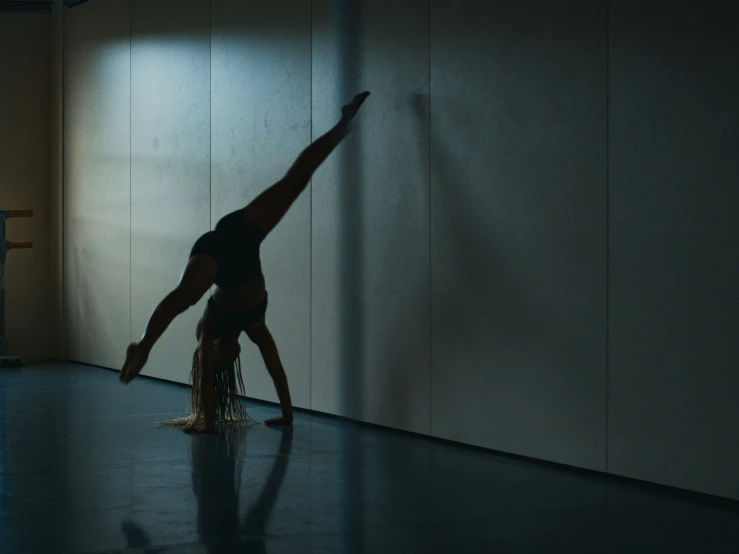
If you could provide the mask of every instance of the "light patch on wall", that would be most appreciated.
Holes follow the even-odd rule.
[[[304,37],[297,36],[296,29],[276,29],[268,27],[227,27],[221,26],[212,30],[212,36],[222,39],[233,40],[245,43],[251,43],[268,44],[273,47],[285,44],[292,43],[303,44]]]
[[[135,48],[147,48],[153,50],[164,48],[170,48],[176,51],[189,50],[196,48],[199,42],[193,38],[192,34],[184,33],[176,33],[153,35],[135,32],[131,40],[131,45]]]

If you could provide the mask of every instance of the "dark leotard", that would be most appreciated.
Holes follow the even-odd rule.
[[[267,310],[268,298],[266,291],[263,300],[257,305],[245,308],[227,308],[217,303],[213,297],[208,298],[207,309],[213,317],[212,324],[211,333],[214,338],[219,338],[243,331],[261,321],[264,317]]]
[[[260,246],[267,234],[252,225],[245,219],[243,210],[238,210],[223,217],[217,224],[214,230],[203,234],[196,242],[191,251],[190,256],[201,255],[208,255],[216,259],[218,263],[217,276],[214,284],[223,289],[235,288],[261,275],[262,271],[260,256]]]
[[[207,255],[217,259],[218,266],[215,284],[222,289],[236,288],[262,274],[260,255],[260,246],[267,234],[251,225],[245,218],[242,209],[227,215],[218,222],[214,230],[206,233],[198,239],[192,249],[190,256]],[[219,337],[244,330],[262,319],[267,309],[267,294],[258,305],[246,308],[227,308],[218,304],[212,296],[208,301],[208,309],[214,318],[213,336]]]

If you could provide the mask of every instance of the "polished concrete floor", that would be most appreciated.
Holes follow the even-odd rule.
[[[299,413],[290,433],[257,425],[216,436],[191,437],[177,430],[158,428],[155,423],[185,410],[188,391],[183,387],[140,378],[127,388],[119,384],[114,372],[73,364],[47,364],[16,370],[0,370],[0,552],[21,554],[95,552],[156,553],[448,553],[569,553],[739,552],[739,510],[735,504],[504,456],[317,415]],[[260,421],[278,413],[275,406],[250,402],[250,414]]]

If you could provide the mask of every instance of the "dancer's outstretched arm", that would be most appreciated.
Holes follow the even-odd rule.
[[[217,262],[209,256],[194,256],[189,261],[177,287],[166,296],[158,305],[152,314],[140,342],[130,344],[127,350],[126,360],[120,374],[120,381],[127,384],[139,373],[148,359],[149,354],[154,345],[174,319],[179,315],[198,302],[214,283],[217,272]]]
[[[245,216],[252,224],[267,234],[276,226],[308,184],[313,174],[346,136],[349,132],[351,122],[370,93],[364,92],[354,97],[351,103],[343,107],[341,120],[330,130],[310,144],[298,157],[282,179],[263,192],[245,208]]]

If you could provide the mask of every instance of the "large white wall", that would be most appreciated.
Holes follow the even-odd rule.
[[[739,343],[738,337],[739,230],[739,112],[736,107],[739,96],[739,43],[736,32],[736,19],[726,3],[710,1],[701,5],[700,18],[690,6],[676,2],[666,13],[663,2],[614,1],[611,11],[610,228],[610,290],[609,469],[612,473],[739,499],[739,442],[735,436],[739,420]]]
[[[605,4],[582,0],[547,2],[531,0],[504,3],[452,2],[432,1],[431,92],[430,116],[418,112],[420,122],[430,117],[431,141],[432,269],[432,431],[437,436],[592,469],[605,470],[606,370],[606,75]]]
[[[51,19],[49,15],[8,14],[4,12],[0,18],[0,209],[33,209],[35,218],[9,220],[7,227],[9,240],[33,240],[33,249],[11,251],[8,255],[6,270],[7,306],[6,321],[10,354],[32,360],[47,359],[51,353],[49,309],[51,294],[51,281],[49,269],[49,160],[51,139],[50,135]]]
[[[69,12],[65,22],[64,105],[64,180],[65,234],[64,258],[65,306],[68,354],[71,359],[108,367],[120,367],[130,336],[131,317],[130,211],[131,139],[130,12],[128,3],[111,0],[88,2],[83,8]]]
[[[146,2],[142,0],[93,0],[67,11],[66,114],[67,284],[72,359],[119,369],[127,342],[139,336],[155,303],[176,283],[194,238],[278,179],[303,147],[335,124],[342,104],[363,88],[373,92],[352,135],[335,151],[262,250],[271,303],[267,317],[282,353],[296,405],[461,442],[739,499],[739,483],[732,472],[739,457],[730,432],[739,420],[735,311],[736,247],[736,107],[736,41],[722,28],[719,10],[710,33],[680,9],[602,2],[375,1],[340,3],[327,0]],[[177,321],[158,344],[146,373],[187,383],[200,306]],[[276,399],[256,348],[242,341],[245,378],[250,396]]]

